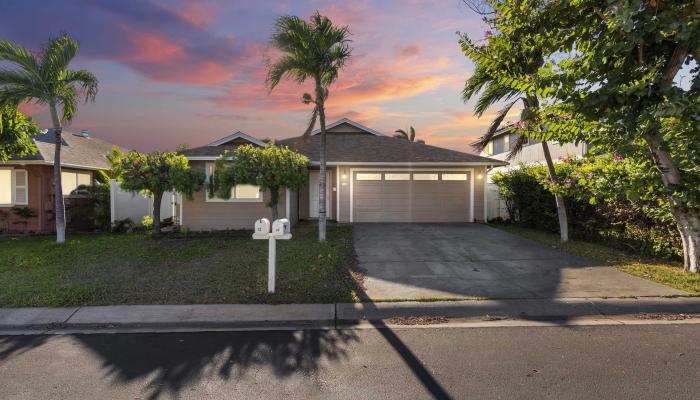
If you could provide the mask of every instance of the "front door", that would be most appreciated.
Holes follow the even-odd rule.
[[[309,214],[310,218],[319,218],[319,200],[320,178],[320,171],[310,171],[309,184]],[[330,200],[332,196],[330,189],[330,172],[327,170],[326,183],[326,216],[330,218]]]

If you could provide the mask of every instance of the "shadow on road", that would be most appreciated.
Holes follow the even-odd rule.
[[[296,374],[314,374],[324,361],[339,362],[347,358],[345,347],[351,343],[359,340],[353,331],[336,331],[306,330],[304,331],[201,333],[93,335],[76,335],[70,336],[97,356],[106,377],[117,383],[126,383],[148,379],[142,393],[149,399],[157,399],[167,395],[175,397],[184,390],[215,375],[226,380],[240,378],[249,371],[268,366],[277,377],[284,378]],[[47,343],[51,336],[11,337],[0,338],[0,363]]]

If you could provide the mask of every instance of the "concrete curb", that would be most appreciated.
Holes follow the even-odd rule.
[[[25,331],[83,330],[87,331],[155,329],[161,330],[191,328],[206,329],[274,327],[290,325],[297,326],[333,326],[335,321],[335,304],[295,304],[273,305],[256,304],[248,305],[242,304],[224,305],[153,305],[103,306],[72,308],[26,308],[0,309],[0,331],[20,330]]]
[[[344,328],[356,326],[371,321],[381,321],[393,318],[413,316],[433,316],[480,321],[505,320],[541,321],[556,320],[573,320],[579,318],[611,318],[642,313],[681,314],[700,314],[700,298],[694,297],[674,298],[624,298],[610,299],[592,298],[501,300],[482,300],[415,302],[265,305],[261,304],[203,305],[135,305],[59,308],[10,308],[0,309],[0,330],[3,334],[22,333],[76,333],[158,331],[265,329]]]

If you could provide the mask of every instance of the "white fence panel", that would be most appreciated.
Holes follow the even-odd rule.
[[[111,219],[112,223],[129,218],[136,224],[140,224],[143,217],[152,214],[153,204],[153,199],[138,192],[122,191],[119,183],[112,179],[110,183],[111,211]],[[165,192],[161,204],[161,220],[168,218],[174,217],[175,208],[174,197],[172,193]]]

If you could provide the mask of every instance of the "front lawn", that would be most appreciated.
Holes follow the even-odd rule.
[[[329,226],[327,243],[318,244],[316,225],[300,224],[293,228],[293,239],[286,241],[278,241],[277,294],[267,294],[267,240],[251,240],[250,231],[153,239],[143,234],[71,235],[65,245],[56,245],[52,236],[0,238],[0,307],[104,305],[123,304],[262,303],[326,303],[355,301],[355,284],[349,271],[352,266],[352,228],[348,226]]]
[[[641,258],[627,254],[619,250],[602,245],[578,240],[570,240],[565,244],[560,243],[558,234],[520,227],[514,225],[494,224],[492,226],[560,250],[570,254],[591,260],[608,264],[621,271],[685,291],[693,295],[700,295],[700,275],[687,273],[683,269],[681,264]]]

